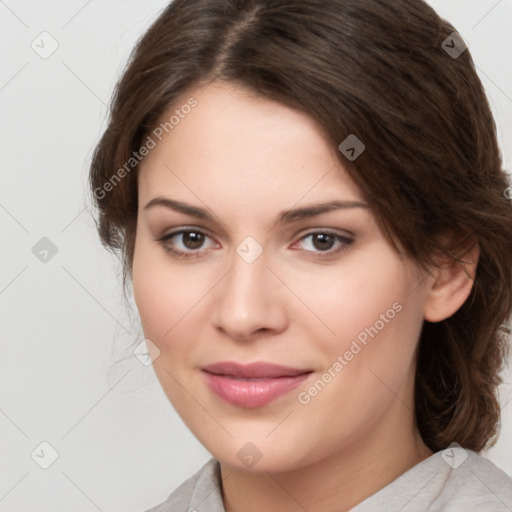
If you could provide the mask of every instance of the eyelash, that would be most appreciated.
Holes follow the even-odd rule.
[[[193,251],[181,251],[171,248],[168,244],[169,240],[179,235],[189,233],[197,233],[209,238],[212,238],[201,230],[189,228],[190,229],[181,229],[156,238],[157,243],[170,255],[179,259],[199,258],[201,250],[200,249]],[[328,235],[334,237],[336,241],[340,242],[342,244],[337,250],[317,251],[304,251],[309,253],[313,252],[319,259],[328,258],[338,254],[348,249],[353,244],[354,240],[348,237],[339,234],[328,229],[323,229],[310,232],[301,237],[299,241],[318,234]]]

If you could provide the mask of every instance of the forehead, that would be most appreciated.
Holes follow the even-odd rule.
[[[160,126],[168,126],[158,138],[150,133],[156,144],[141,164],[139,175],[139,194],[142,201],[167,192],[190,198],[195,195],[217,201],[224,199],[245,201],[255,206],[293,204],[302,199],[309,201],[336,199],[361,200],[360,191],[343,166],[337,148],[329,144],[317,123],[306,114],[276,102],[256,96],[251,91],[232,84],[214,83],[206,87],[185,92],[160,118]],[[192,97],[196,105],[191,108],[183,106],[191,104]]]

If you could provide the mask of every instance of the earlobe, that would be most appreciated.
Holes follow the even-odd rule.
[[[478,242],[474,239],[469,239],[461,249],[462,255],[450,258],[446,256],[439,260],[439,264],[431,272],[431,277],[424,308],[424,319],[431,322],[439,322],[453,315],[467,299],[471,292],[474,282],[480,252]]]

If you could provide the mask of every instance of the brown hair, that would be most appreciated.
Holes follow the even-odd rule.
[[[131,272],[137,220],[137,166],[127,170],[126,164],[167,109],[186,91],[215,80],[239,84],[262,96],[300,110],[317,120],[331,143],[337,146],[353,133],[366,145],[363,153],[351,163],[339,152],[340,160],[362,190],[385,236],[421,266],[435,265],[434,255],[440,252],[460,262],[464,238],[478,241],[480,256],[471,296],[453,316],[436,324],[425,321],[419,343],[415,393],[415,411],[419,430],[426,444],[435,452],[454,442],[477,451],[496,443],[501,409],[496,391],[507,354],[507,323],[512,308],[512,207],[507,194],[507,177],[502,167],[494,120],[468,49],[457,56],[450,55],[442,43],[456,30],[422,0],[396,0],[388,3],[377,0],[174,0],[137,43],[112,99],[109,124],[95,150],[90,171],[90,184],[99,214],[97,224],[103,245],[123,255],[123,283]],[[460,238],[447,247],[440,242],[440,234],[453,232]],[[125,172],[115,174],[124,164]]]

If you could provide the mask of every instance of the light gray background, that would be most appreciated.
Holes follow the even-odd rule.
[[[119,263],[100,246],[90,211],[89,196],[85,194],[90,154],[105,125],[108,100],[133,44],[168,2],[161,0],[20,1],[0,1],[1,66],[0,77],[0,125],[1,163],[0,216],[2,239],[0,286],[1,326],[1,400],[0,511],[13,512],[141,511],[165,499],[175,487],[194,472],[211,456],[187,430],[162,392],[152,370],[131,357],[119,363],[114,362],[127,354],[127,347],[142,336],[136,314],[127,315],[122,301]],[[507,170],[512,167],[512,32],[512,2],[508,0],[431,0],[433,6],[455,25],[469,46],[493,107]],[[497,445],[485,455],[512,476],[512,400],[512,378],[509,371],[502,389],[503,415],[502,433]],[[32,247],[44,236],[57,246],[57,253],[44,264],[32,253]],[[33,40],[43,51],[40,33],[46,30],[60,45],[46,60],[30,47]],[[60,455],[48,469],[42,469],[29,455],[43,462],[51,452],[39,444],[48,441]],[[48,51],[50,42],[46,39],[43,47]]]

